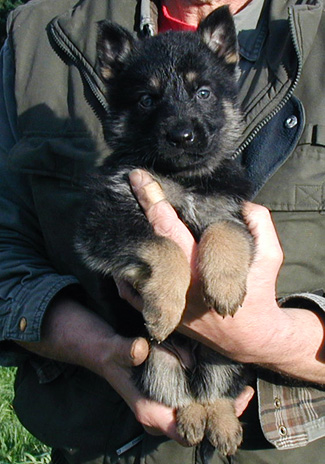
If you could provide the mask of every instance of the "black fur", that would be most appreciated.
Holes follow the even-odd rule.
[[[243,201],[251,196],[251,188],[240,166],[232,157],[241,128],[242,123],[237,101],[237,45],[234,24],[227,7],[222,7],[205,19],[196,33],[170,32],[139,41],[118,25],[107,22],[100,23],[98,42],[98,57],[103,77],[106,81],[109,110],[105,124],[106,139],[113,152],[89,178],[87,185],[89,202],[78,229],[76,247],[86,265],[100,275],[125,277],[142,293],[142,282],[152,278],[153,270],[150,262],[144,260],[138,250],[153,243],[160,244],[164,239],[156,236],[133,195],[128,182],[128,173],[135,168],[145,168],[161,184],[168,199],[191,230],[198,242],[209,225],[221,221],[235,225],[251,244],[251,239],[242,218],[241,209]],[[222,398],[236,398],[246,383],[246,371],[244,367],[201,345],[177,335],[171,335],[164,346],[154,343],[148,361],[138,369],[136,376],[138,386],[149,397],[177,408],[184,407],[190,402],[209,403]],[[237,438],[211,440],[224,454],[232,454],[241,440]],[[184,351],[191,352],[195,367],[180,363]],[[171,281],[178,278],[174,275],[170,275]],[[135,268],[137,277],[132,280]],[[199,440],[194,436],[193,444]]]

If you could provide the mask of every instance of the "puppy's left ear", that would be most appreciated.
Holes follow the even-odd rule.
[[[102,76],[104,80],[108,80],[119,72],[122,68],[125,60],[135,44],[135,41],[131,33],[126,29],[112,22],[104,20],[98,23],[97,50],[97,56],[99,63]]]
[[[198,32],[201,36],[201,39],[208,45],[210,49],[226,62],[226,64],[232,65],[236,65],[239,60],[237,36],[234,21],[229,9],[228,5],[226,5],[216,9],[205,18],[200,24],[198,28]]]

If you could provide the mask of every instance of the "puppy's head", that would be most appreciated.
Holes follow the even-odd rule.
[[[209,15],[200,25],[196,32],[170,32],[142,40],[137,40],[125,29],[115,24],[105,21],[100,23],[98,42],[98,59],[102,76],[106,83],[109,106],[105,128],[107,142],[115,151],[114,156],[119,158],[121,163],[126,162],[172,175],[198,175],[210,172],[225,158],[231,155],[234,150],[241,127],[240,115],[238,110],[236,82],[238,57],[236,33],[232,17],[227,7],[221,7]]]

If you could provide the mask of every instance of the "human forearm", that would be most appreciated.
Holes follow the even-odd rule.
[[[109,324],[93,312],[89,310],[78,301],[68,295],[68,291],[63,291],[53,299],[45,315],[42,326],[41,340],[37,342],[17,342],[24,348],[41,356],[59,361],[82,366],[104,377],[108,374],[107,366],[111,366],[117,361],[124,360],[122,364],[127,364],[127,358],[131,365],[135,358],[139,364],[144,360],[147,354],[147,344],[143,339],[144,345],[135,344],[136,353],[132,351],[131,340],[129,346],[124,344],[124,340],[116,334]],[[140,355],[143,348],[143,356]]]
[[[233,318],[222,318],[213,310],[208,310],[198,319],[184,318],[182,331],[192,337],[199,340],[214,349],[221,351],[226,355],[241,362],[256,364],[274,371],[280,372],[288,376],[311,382],[325,384],[325,369],[323,349],[324,333],[323,323],[316,313],[309,310],[290,308],[273,308],[266,316],[261,309],[260,315],[253,318],[245,314],[245,308],[241,308]]]
[[[41,341],[36,343],[18,342],[22,347],[41,356],[59,361],[82,366],[96,373],[106,379],[111,386],[115,389],[126,402],[134,413],[137,419],[149,433],[167,435],[171,438],[182,442],[176,430],[175,413],[173,409],[146,399],[139,393],[132,380],[132,375],[130,367],[141,364],[148,355],[148,344],[143,338],[127,339],[118,335],[105,321],[72,298],[63,293],[54,299],[44,318]],[[241,403],[247,404],[244,397],[238,405],[238,411],[242,412],[243,407]]]
[[[325,385],[324,340],[324,325],[322,320],[317,314],[310,310],[294,308],[283,309],[283,315],[279,322],[284,324],[288,323],[280,335],[276,335],[270,348],[270,354],[264,353],[264,359],[260,362],[263,366],[283,373],[296,378]]]

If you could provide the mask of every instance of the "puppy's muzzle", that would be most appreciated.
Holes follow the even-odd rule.
[[[189,148],[195,144],[196,140],[196,136],[193,128],[187,125],[180,125],[182,126],[177,126],[173,128],[168,131],[166,137],[169,144],[174,147],[178,148],[182,148],[184,149]]]

